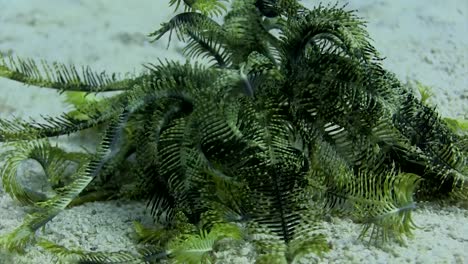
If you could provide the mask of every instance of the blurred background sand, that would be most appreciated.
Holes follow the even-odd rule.
[[[158,28],[160,23],[169,19],[173,13],[166,0],[0,0],[0,52],[15,55],[90,66],[96,70],[110,72],[139,72],[143,62],[155,62],[159,59],[183,59],[177,52],[182,45],[175,42],[166,50],[167,38],[157,43],[149,43],[146,34]],[[468,0],[350,0],[347,9],[355,9],[369,22],[368,28],[377,48],[385,58],[384,66],[397,74],[402,81],[419,81],[434,88],[432,102],[443,116],[468,118]],[[408,241],[408,247],[393,245],[383,248],[369,247],[357,239],[360,227],[346,220],[334,219],[325,225],[334,250],[323,259],[323,263],[468,263],[468,211],[453,206],[442,208],[432,204],[421,204],[414,214],[415,221],[421,228],[416,231],[413,239]],[[132,220],[150,221],[143,203],[135,202],[112,201],[86,204],[62,212],[49,223],[41,236],[68,247],[79,247],[86,250],[103,251],[134,250]],[[41,114],[56,115],[67,109],[62,97],[52,90],[27,87],[12,81],[0,79],[0,116],[9,118],[13,116],[38,118]],[[10,199],[0,186],[0,234],[6,233],[21,224],[26,210]],[[0,252],[0,263],[53,263],[52,256],[31,245],[24,256],[10,255]],[[250,263],[252,254],[251,247],[247,245],[243,248],[224,253],[222,263]],[[310,7],[320,2],[310,0],[302,2]],[[324,3],[335,3],[336,1],[320,1]],[[349,1],[337,1],[342,5]]]

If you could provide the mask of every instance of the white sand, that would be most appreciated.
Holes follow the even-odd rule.
[[[180,58],[174,48],[166,49],[167,40],[151,45],[144,36],[173,15],[164,0],[141,0],[137,1],[119,0],[0,0],[0,52],[77,64],[91,65],[95,69],[110,72],[130,72],[139,71],[141,62],[155,62],[157,58]],[[384,65],[398,75],[401,80],[418,80],[433,87],[435,95],[432,102],[438,106],[441,114],[445,116],[467,118],[468,108],[468,0],[350,0],[349,8],[358,9],[360,15],[369,21],[369,30],[377,48],[386,59]],[[366,246],[360,241],[356,240],[360,227],[345,220],[335,219],[327,225],[328,238],[333,245],[333,251],[323,259],[323,263],[468,263],[468,211],[454,207],[442,208],[429,204],[420,207],[414,214],[415,221],[423,228],[416,230],[414,239],[408,241],[409,247],[391,245],[384,249]],[[132,250],[134,245],[131,235],[133,231],[131,221],[140,219],[149,220],[143,203],[111,202],[91,203],[64,211],[48,224],[42,236],[68,247],[77,246],[87,250],[105,251]],[[56,115],[64,109],[63,99],[54,91],[25,86],[0,78],[0,117],[23,116],[37,117],[41,114]],[[10,199],[0,187],[0,234],[6,233],[22,223],[26,211]],[[29,247],[23,256],[9,256],[0,251],[0,263],[52,263],[52,256],[35,247]],[[230,258],[239,263],[249,263],[250,247],[237,251],[240,256],[225,258],[225,264]],[[309,7],[319,1],[304,1]]]

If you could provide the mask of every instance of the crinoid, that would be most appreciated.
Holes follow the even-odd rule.
[[[171,5],[185,5],[185,11],[176,15],[149,36],[155,41],[167,33],[187,42],[184,53],[199,63],[159,62],[145,64],[145,71],[134,77],[123,79],[61,64],[38,63],[33,60],[4,56],[0,64],[0,76],[35,86],[52,88],[62,92],[76,91],[76,109],[56,117],[45,117],[45,122],[0,119],[0,139],[8,150],[3,153],[2,182],[5,191],[15,199],[35,208],[20,227],[0,238],[0,245],[11,250],[22,250],[35,236],[35,232],[67,207],[104,197],[146,199],[154,219],[162,228],[151,229],[137,224],[136,229],[144,244],[140,252],[97,253],[72,250],[40,239],[39,244],[57,254],[59,258],[80,263],[152,263],[166,258],[181,263],[209,263],[215,260],[211,253],[224,241],[247,239],[256,245],[258,263],[294,263],[305,255],[318,257],[331,248],[319,225],[326,214],[338,214],[363,224],[362,237],[376,243],[394,239],[401,241],[415,228],[410,215],[418,199],[467,199],[466,139],[452,132],[432,108],[426,106],[381,65],[381,58],[369,41],[364,22],[355,13],[336,6],[318,6],[310,11],[294,0],[233,0],[228,8],[224,1],[208,0],[170,0]],[[47,138],[78,132],[95,127],[102,140],[93,153],[71,153],[50,144]],[[54,194],[49,196],[21,184],[17,177],[18,166],[25,159],[36,159],[42,167]],[[118,94],[97,100],[83,95],[121,90]],[[213,19],[213,15],[225,15],[221,25]]]

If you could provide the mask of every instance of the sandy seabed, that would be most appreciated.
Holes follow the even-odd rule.
[[[117,0],[0,0],[0,52],[79,65],[90,65],[93,69],[111,72],[138,72],[143,62],[156,62],[158,58],[183,59],[177,52],[181,46],[174,42],[171,48],[166,49],[167,38],[157,43],[149,43],[146,34],[156,29],[160,23],[169,19],[173,11],[164,0],[141,0],[137,1]],[[376,47],[386,59],[383,66],[397,74],[402,81],[419,81],[433,88],[434,96],[431,102],[437,106],[442,116],[468,119],[468,0],[350,0],[347,9],[358,9],[360,15],[369,21],[368,29]],[[432,204],[421,203],[414,213],[415,223],[421,227],[414,232],[414,238],[408,241],[408,246],[391,245],[385,248],[369,247],[357,238],[361,227],[343,219],[333,219],[324,225],[334,249],[322,259],[322,263],[468,263],[468,210],[453,206],[443,207]],[[41,236],[68,247],[80,247],[86,250],[105,251],[134,250],[135,245],[132,239],[132,220],[150,221],[143,203],[118,201],[85,204],[62,212],[48,224]],[[0,79],[0,117],[20,116],[38,118],[40,114],[56,115],[69,108],[63,103],[63,99],[55,91],[25,86],[5,79]],[[27,210],[10,199],[0,186],[0,234],[8,232],[22,223]],[[0,263],[54,263],[52,256],[35,246],[30,246],[25,255],[11,255],[0,252]],[[247,245],[243,248],[227,252],[220,263],[251,263],[252,247]],[[307,6],[314,6],[319,1],[302,1]],[[341,5],[349,1],[338,1]],[[336,1],[320,1],[326,3]]]

